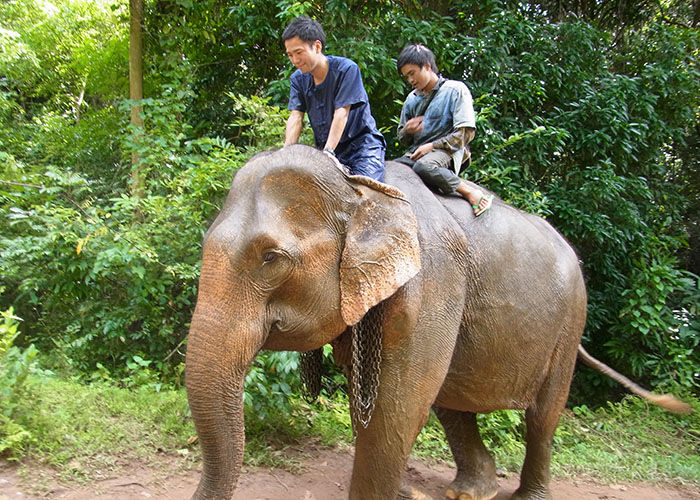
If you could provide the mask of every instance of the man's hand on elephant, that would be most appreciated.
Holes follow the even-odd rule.
[[[349,169],[342,164],[340,162],[335,155],[335,153],[332,149],[328,148],[324,148],[323,152],[327,157],[331,159],[336,166],[336,167],[347,174],[349,174]]]
[[[423,131],[424,127],[422,121],[424,116],[420,116],[409,119],[404,126],[403,130],[407,133],[413,135],[417,134]]]
[[[434,147],[432,143],[428,143],[420,146],[411,154],[410,159],[416,161],[417,161],[428,153],[433,151]]]

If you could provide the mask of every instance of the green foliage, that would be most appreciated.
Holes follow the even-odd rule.
[[[2,311],[3,322],[0,326],[0,391],[1,399],[0,412],[7,417],[12,417],[21,399],[26,396],[26,379],[29,374],[37,352],[36,348],[32,345],[23,350],[13,345],[15,340],[19,333],[18,328],[20,318],[14,316],[12,307],[6,311]]]
[[[230,125],[231,134],[236,143],[252,154],[267,149],[283,147],[286,123],[289,113],[277,106],[269,104],[271,98],[261,98],[257,96],[246,97],[242,95],[236,95],[230,93],[226,94],[233,100],[233,119]],[[308,127],[301,133],[300,142],[309,144],[313,144],[313,137]]]
[[[522,412],[511,410],[501,410],[486,414],[477,414],[477,420],[481,436],[485,445],[493,455],[499,467],[503,467],[509,470],[516,471],[520,469],[525,451],[524,443],[525,433],[525,424]],[[429,421],[419,434],[414,445],[413,454],[416,458],[453,463],[453,458],[442,427],[435,415],[431,412]]]
[[[50,3],[15,1],[3,2],[0,6],[0,17],[3,21],[2,46],[0,53],[0,72],[6,80],[4,87],[16,94],[18,103],[29,116],[41,116],[46,109],[60,114],[67,113],[78,121],[82,108],[99,103],[99,99],[110,98],[121,93],[127,84],[127,26],[119,22],[114,11],[102,2],[60,0]],[[81,98],[87,93],[91,96],[87,99]]]
[[[653,384],[663,386],[683,385],[688,389],[692,388],[696,370],[700,363],[700,353],[697,348],[700,343],[700,326],[697,314],[697,279],[683,273],[675,268],[676,262],[671,259],[653,259],[649,262],[635,262],[638,272],[632,278],[631,287],[622,293],[628,304],[620,310],[620,321],[613,330],[617,335],[607,342],[608,352],[619,361],[626,361],[635,376],[641,376],[645,371],[654,374]],[[624,335],[629,330],[637,331],[635,337],[640,345],[634,351],[630,351]],[[696,293],[674,300],[673,294],[690,291],[694,288]],[[680,302],[680,310],[668,306]]]
[[[627,397],[618,403],[609,403],[605,406],[594,410],[586,406],[574,407],[572,413],[563,417],[554,439],[553,474],[566,476],[590,474],[615,482],[636,481],[663,481],[669,478],[684,478],[688,483],[700,484],[700,456],[697,452],[700,444],[700,403],[695,397],[689,400],[695,410],[688,415],[673,414],[635,397]]]
[[[0,266],[7,284],[13,288],[18,311],[33,319],[34,327],[25,333],[48,351],[56,348],[69,364],[82,371],[91,371],[100,363],[112,370],[127,371],[135,356],[154,361],[152,366],[167,377],[177,373],[173,371],[183,358],[179,355],[173,356],[185,338],[194,303],[200,260],[199,244],[208,220],[217,212],[230,180],[232,171],[243,163],[243,157],[224,140],[202,139],[185,143],[164,141],[159,147],[153,145],[143,163],[150,165],[160,161],[166,165],[165,173],[149,181],[147,196],[140,201],[121,193],[107,200],[95,199],[90,183],[84,176],[50,167],[46,172],[33,175],[28,179],[46,188],[13,187],[5,193],[9,202],[3,206],[3,213],[8,223],[2,237],[4,252]],[[141,219],[135,225],[132,218],[138,209]],[[180,153],[173,155],[173,144]]]
[[[644,30],[627,33],[625,50],[617,53],[610,43],[609,33],[576,19],[552,25],[542,21],[542,13],[524,10],[509,12],[494,10],[485,18],[466,17],[458,32],[473,34],[461,37],[454,56],[459,70],[452,75],[468,82],[479,113],[476,138],[472,146],[474,162],[467,176],[496,190],[507,202],[546,217],[571,241],[581,257],[587,280],[590,307],[585,340],[595,355],[615,358],[619,368],[647,383],[699,388],[697,373],[697,323],[689,300],[697,286],[696,278],[681,271],[675,256],[686,244],[683,216],[686,204],[680,185],[669,184],[669,176],[680,164],[671,148],[698,119],[700,80],[694,57],[700,42],[696,31],[650,22]],[[647,336],[628,316],[637,304],[626,302],[646,282],[649,291],[642,291],[656,307],[663,308],[648,326],[655,330]],[[600,388],[606,381],[585,371],[573,397],[612,397]],[[656,271],[667,287],[662,295],[652,282]],[[682,329],[684,333],[681,341],[675,333]]]
[[[252,412],[255,418],[262,421],[272,413],[284,412],[290,409],[290,403],[289,399],[292,394],[292,383],[298,388],[298,355],[293,352],[263,352],[258,355],[252,364],[245,380],[244,401],[247,410]]]
[[[16,343],[24,348],[33,343],[57,364],[80,371],[87,379],[116,379],[129,388],[147,385],[154,372],[171,382],[181,373],[183,347],[195,297],[201,236],[219,208],[234,170],[255,152],[282,144],[291,66],[279,38],[287,22],[301,13],[322,21],[328,37],[327,53],[350,57],[360,65],[375,117],[389,144],[388,158],[400,153],[393,131],[403,99],[409,89],[396,70],[395,58],[405,43],[420,41],[433,48],[443,75],[464,80],[472,91],[478,116],[470,179],[481,182],[518,207],[545,216],[573,243],[583,261],[590,301],[588,325],[584,339],[589,351],[644,383],[698,391],[698,282],[692,256],[697,254],[697,156],[700,80],[697,62],[700,39],[690,7],[676,1],[613,10],[614,2],[603,2],[599,10],[578,13],[565,1],[554,9],[546,2],[515,3],[496,0],[416,3],[400,1],[298,2],[287,0],[228,3],[213,0],[146,3],[145,71],[144,130],[127,129],[128,40],[128,3],[55,0],[49,4],[13,1],[0,4],[0,267],[6,292],[0,300],[0,309],[14,308],[27,322]],[[260,359],[255,381],[272,392],[273,409],[297,383],[282,356]],[[575,401],[597,401],[616,396],[605,379],[581,369],[573,395]],[[131,198],[129,182],[132,154],[143,177],[143,199]],[[253,409],[263,392],[249,392]]]
[[[299,373],[299,354],[292,352],[261,351],[252,363],[245,380],[244,399],[245,408],[250,417],[260,421],[268,420],[271,415],[279,413],[285,414],[293,410],[292,400],[294,395],[299,395],[301,391],[301,383]],[[319,404],[324,405],[337,395],[341,398],[345,397],[347,384],[345,377],[340,368],[334,362],[332,356],[332,348],[329,344],[323,347],[322,390]]]
[[[59,468],[73,481],[93,478],[102,471],[114,467],[117,461],[138,459],[147,463],[156,462],[161,449],[187,456],[189,447],[188,440],[196,434],[190,421],[185,392],[167,390],[156,392],[152,388],[120,389],[107,383],[93,383],[89,387],[73,381],[44,376],[32,382],[37,398],[32,402],[24,402],[22,409],[26,415],[25,425],[34,438],[30,450],[33,456],[43,462]]]
[[[57,114],[48,114],[37,120],[42,133],[34,135],[31,148],[32,163],[39,163],[71,170],[88,178],[95,197],[104,198],[111,196],[120,186],[128,168],[122,160],[121,141],[124,117],[117,107],[109,106],[99,109],[91,109],[84,113],[80,121],[76,123],[72,118]]]
[[[501,454],[501,460],[507,459],[506,457],[524,457],[525,423],[523,412],[511,410],[499,410],[488,414],[478,415],[478,422],[483,441],[489,449],[498,449]]]
[[[27,378],[34,367],[37,351],[33,344],[23,350],[13,344],[19,333],[18,329],[20,318],[13,314],[13,308],[11,307],[6,311],[1,312],[3,321],[0,325],[0,454],[7,452],[11,454],[21,453],[32,440],[32,434],[20,423],[21,415],[20,410],[23,405],[26,409],[26,402],[32,400],[32,392],[27,383]]]
[[[32,444],[33,440],[31,433],[22,426],[3,414],[0,414],[0,454],[14,458],[23,454],[26,448]]]
[[[345,392],[338,391],[331,397],[327,397],[322,394],[319,398],[317,402],[309,407],[304,403],[300,403],[303,410],[310,410],[310,414],[308,418],[311,432],[318,435],[322,444],[329,446],[336,446],[342,443],[351,443],[353,439],[352,424],[351,419],[349,398]]]

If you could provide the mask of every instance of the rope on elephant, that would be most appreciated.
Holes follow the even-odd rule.
[[[380,373],[382,338],[383,307],[381,303],[368,311],[360,322],[352,327],[352,357],[351,380],[351,416],[353,423],[353,430],[355,435],[358,424],[367,429],[373,413],[377,396]]]

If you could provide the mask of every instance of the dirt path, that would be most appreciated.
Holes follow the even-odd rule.
[[[189,500],[199,480],[200,471],[177,472],[177,468],[167,463],[155,471],[138,463],[129,465],[116,476],[81,486],[73,486],[62,483],[45,470],[25,471],[20,479],[17,466],[0,461],[0,500],[27,500],[52,499],[75,500]],[[296,473],[278,469],[244,469],[233,500],[345,500],[352,462],[351,452],[322,449],[308,453],[312,458],[301,459]],[[578,480],[556,481],[552,487],[555,500],[700,500],[700,490],[687,488],[663,487],[639,484],[602,485],[583,478]],[[444,491],[454,474],[453,469],[445,466],[429,467],[422,463],[411,460],[407,473],[412,484],[433,496],[435,500],[445,500]],[[501,490],[494,500],[507,500],[517,486],[517,475],[511,475],[501,481]]]

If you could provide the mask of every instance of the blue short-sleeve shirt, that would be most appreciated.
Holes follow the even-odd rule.
[[[316,85],[311,74],[297,70],[292,75],[288,110],[294,110],[306,113],[314,133],[315,147],[323,147],[328,137],[335,110],[350,105],[348,120],[340,140],[335,150],[336,155],[340,162],[352,167],[355,162],[374,153],[378,149],[385,150],[385,140],[377,128],[376,123],[371,113],[368,96],[363,85],[359,69],[356,63],[347,58],[328,55],[327,57],[329,68],[328,73],[324,81]]]

